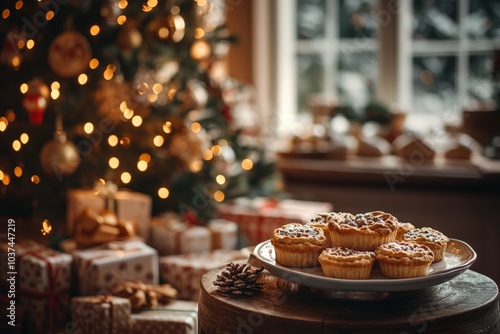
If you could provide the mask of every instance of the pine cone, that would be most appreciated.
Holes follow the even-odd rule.
[[[219,275],[217,277],[213,284],[217,286],[219,291],[223,293],[237,295],[244,295],[251,296],[258,292],[262,287],[262,283],[258,283],[257,280],[262,269],[255,270],[247,263],[238,263],[230,262],[226,267],[224,271]]]

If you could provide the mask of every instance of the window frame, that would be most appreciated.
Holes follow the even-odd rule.
[[[413,57],[430,55],[449,56],[457,57],[457,68],[456,91],[459,107],[464,109],[467,96],[469,69],[469,56],[474,53],[491,52],[500,49],[500,42],[492,39],[471,39],[466,36],[467,32],[464,24],[460,24],[459,36],[457,40],[432,41],[428,40],[413,40],[412,35],[413,1],[387,0],[378,0],[377,18],[379,25],[377,56],[377,72],[383,74],[383,81],[379,74],[375,88],[375,99],[391,107],[396,107],[408,112],[409,116],[418,114],[412,109],[413,80],[412,75]],[[299,44],[312,53],[324,47],[320,41],[298,41],[295,20],[296,0],[279,0],[273,1],[253,0],[254,45],[254,49],[260,49],[261,57],[254,57],[254,76],[260,106],[265,106],[265,116],[268,120],[268,126],[274,126],[274,133],[280,136],[290,133],[291,125],[300,121],[295,98],[297,83],[296,62],[297,48]],[[324,87],[334,87],[337,68],[338,53],[332,43],[323,43],[331,46],[326,49],[330,62],[325,62],[325,73],[331,73],[325,77]],[[463,22],[468,14],[470,0],[458,0],[458,22]],[[338,18],[337,1],[327,1],[327,13]],[[338,26],[333,23],[337,20],[326,20],[332,25],[325,30],[338,35]],[[349,41],[342,39],[343,47],[351,47]],[[274,34],[270,33],[264,29],[274,29]],[[432,44],[432,52],[428,47]]]

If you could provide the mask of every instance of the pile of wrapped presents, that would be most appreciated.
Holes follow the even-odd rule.
[[[171,333],[197,333],[197,304],[201,278],[206,272],[237,260],[245,261],[249,257],[251,247],[269,238],[270,231],[290,221],[303,221],[319,212],[332,211],[332,206],[327,203],[261,198],[240,198],[217,206],[217,216],[210,220],[200,223],[178,213],[168,211],[160,216],[151,216],[152,199],[147,195],[126,190],[100,191],[93,189],[70,189],[67,195],[66,238],[60,242],[56,249],[32,240],[16,240],[15,249],[16,282],[18,317],[22,316],[22,326],[30,333],[55,333],[80,330],[81,333],[145,333],[149,331]],[[1,244],[0,250],[3,258],[7,258],[8,244]],[[5,267],[0,270],[2,276],[10,271]],[[5,285],[7,276],[0,281]],[[0,266],[8,266],[4,260]]]

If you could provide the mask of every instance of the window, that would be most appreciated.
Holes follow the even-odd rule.
[[[373,93],[373,87],[376,76],[376,45],[377,28],[373,21],[373,14],[376,0],[358,1],[343,0],[339,1],[311,0],[297,1],[296,12],[296,45],[298,110],[303,111],[307,109],[307,101],[310,94],[321,93],[328,95],[338,95],[342,102],[352,104],[357,108],[369,102]]]
[[[278,0],[276,9],[277,39],[276,47],[277,73],[276,92],[277,108],[283,129],[290,127],[284,124],[307,115],[309,98],[317,94],[336,97],[340,104],[352,106],[358,112],[371,101],[378,101],[387,105],[396,104],[409,113],[407,124],[415,130],[428,131],[429,127],[447,123],[455,124],[460,120],[461,110],[493,99],[494,89],[491,78],[493,52],[500,47],[500,0],[447,0],[443,1],[423,0],[404,1],[390,0]]]

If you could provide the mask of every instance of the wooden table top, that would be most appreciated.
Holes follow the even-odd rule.
[[[262,293],[249,297],[228,296],[220,293],[212,283],[224,268],[218,268],[207,273],[202,277],[199,307],[200,333],[248,332],[255,333],[303,333],[306,328],[308,333],[459,333],[500,333],[498,287],[490,278],[470,270],[449,281],[439,285],[421,290],[393,293],[372,293],[344,292],[314,289],[285,281],[265,271],[261,275],[260,279],[264,285]]]

